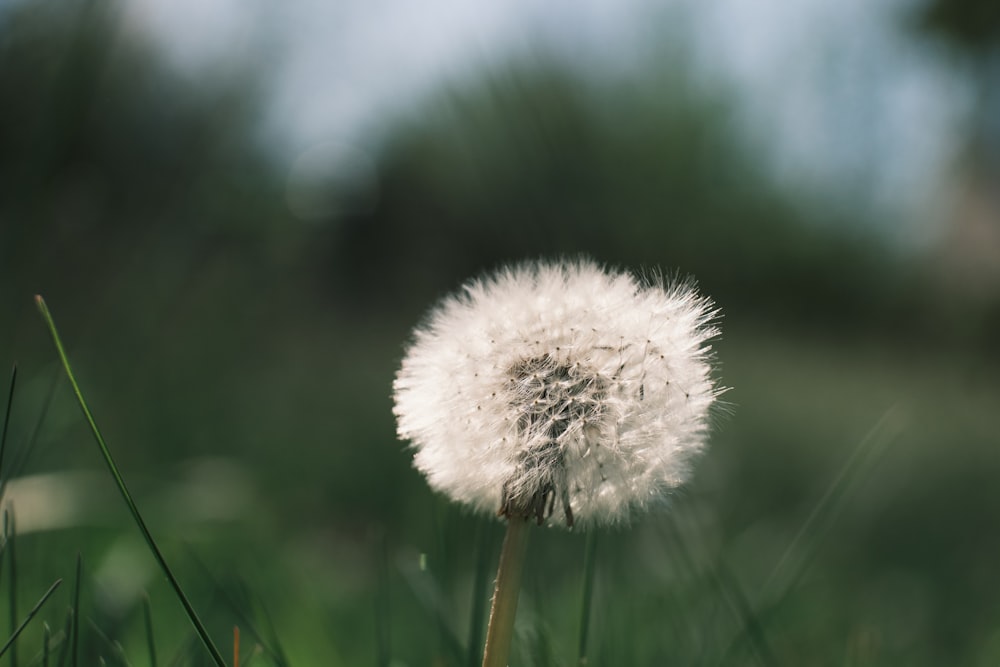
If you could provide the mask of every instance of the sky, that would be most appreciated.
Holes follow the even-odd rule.
[[[934,222],[943,216],[941,185],[961,140],[961,121],[970,104],[970,90],[933,46],[900,28],[914,0],[799,0],[793,3],[776,0],[617,0],[510,0],[476,3],[453,0],[286,0],[281,3],[247,0],[124,0],[127,20],[155,38],[178,68],[195,72],[253,62],[269,80],[269,140],[288,160],[291,175],[335,161],[363,165],[384,128],[403,117],[435,90],[509,58],[541,48],[563,54],[579,66],[613,76],[616,70],[627,71],[661,41],[680,36],[690,47],[690,64],[697,74],[737,91],[745,134],[767,159],[765,167],[790,186],[835,200],[843,196],[910,221],[893,231],[911,244],[934,234]]]

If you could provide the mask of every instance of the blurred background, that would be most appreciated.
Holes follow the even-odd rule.
[[[503,527],[468,515],[430,493],[395,434],[390,385],[413,326],[435,301],[481,271],[523,258],[586,255],[614,266],[694,277],[725,313],[717,353],[727,406],[718,413],[711,448],[669,513],[600,537],[589,648],[593,664],[996,665],[1000,660],[1000,346],[1000,4],[990,0],[629,2],[361,3],[116,0],[2,0],[0,12],[0,368],[19,364],[2,472],[18,529],[19,600],[3,606],[24,613],[55,576],[72,578],[76,552],[83,554],[87,655],[142,654],[141,600],[150,591],[161,653],[189,665],[203,659],[111,484],[31,297],[45,295],[97,419],[154,530],[223,645],[234,622],[258,635],[274,664],[475,665],[483,599]],[[518,664],[574,664],[578,641],[584,536],[540,530],[533,539],[517,639]],[[59,628],[70,592],[66,585],[47,612]],[[25,662],[40,647],[41,626],[21,642]]]

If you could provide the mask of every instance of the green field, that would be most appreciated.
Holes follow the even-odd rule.
[[[715,374],[728,389],[715,413],[709,447],[665,513],[645,516],[630,528],[585,533],[532,528],[511,665],[593,665],[996,665],[1000,660],[1000,493],[1000,357],[997,353],[1000,289],[993,272],[947,246],[949,227],[927,245],[900,243],[898,216],[782,180],[767,165],[775,138],[743,136],[740,101],[721,82],[703,79],[678,52],[659,50],[627,80],[591,73],[539,53],[451,82],[394,123],[370,151],[372,181],[342,180],[315,186],[335,204],[317,219],[303,219],[288,202],[289,165],[264,147],[264,104],[256,67],[183,77],[123,24],[118,4],[102,0],[71,11],[51,2],[13,3],[0,18],[0,370],[18,367],[3,425],[0,637],[11,636],[54,581],[63,581],[0,659],[0,665],[213,665],[117,490],[32,298],[42,293],[55,319],[84,395],[146,523],[222,656],[232,662],[234,626],[241,629],[241,665],[478,665],[503,525],[493,517],[476,517],[433,494],[395,433],[391,385],[414,327],[435,302],[481,272],[522,259],[584,256],[641,273],[694,278],[722,311]],[[593,554],[592,605],[584,615],[587,553]]]

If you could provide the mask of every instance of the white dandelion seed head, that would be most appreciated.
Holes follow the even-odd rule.
[[[643,283],[628,273],[606,271],[590,261],[523,264],[471,282],[432,310],[426,323],[417,328],[393,385],[399,436],[413,443],[415,464],[435,490],[484,512],[528,517],[558,525],[626,523],[636,514],[662,503],[687,476],[690,459],[704,448],[710,409],[720,391],[711,377],[710,339],[718,333],[711,323],[718,312],[688,284],[665,285],[661,278]]]

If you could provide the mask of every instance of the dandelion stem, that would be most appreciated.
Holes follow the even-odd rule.
[[[513,516],[509,518],[500,557],[484,652],[483,667],[507,667],[519,594],[528,537],[528,520],[524,517]]]

